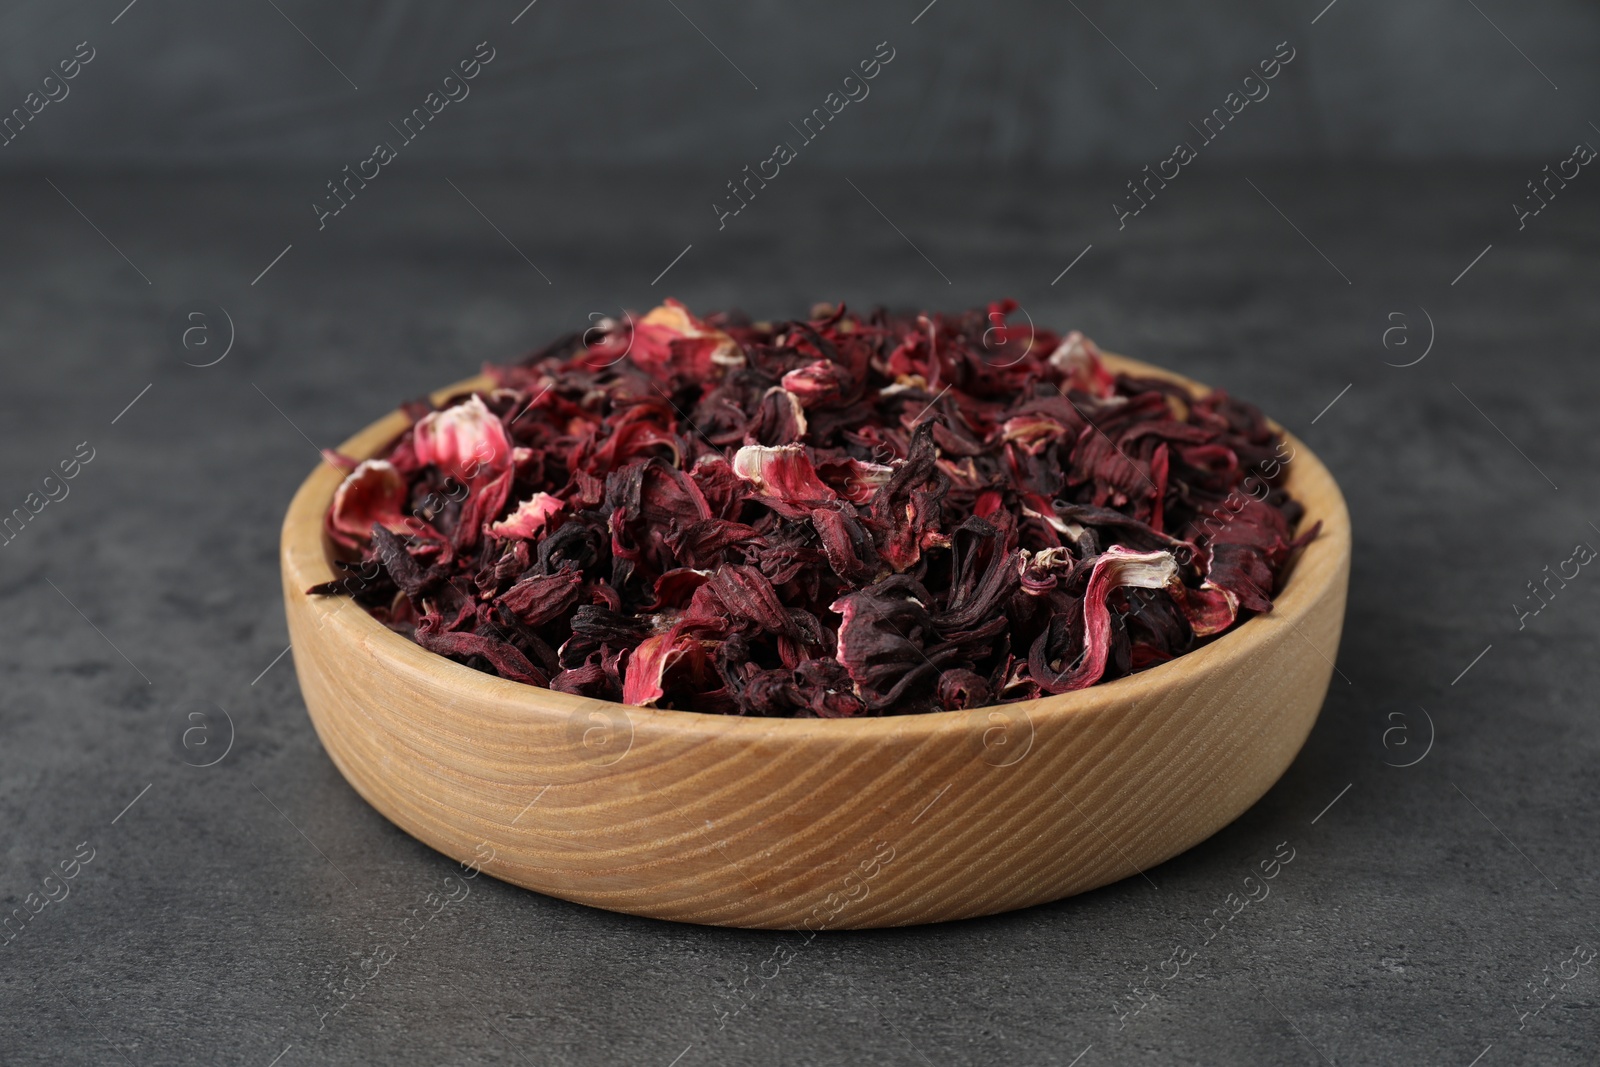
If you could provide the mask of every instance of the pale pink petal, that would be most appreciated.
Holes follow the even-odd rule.
[[[839,399],[851,384],[847,368],[824,358],[787,373],[781,379],[782,388],[795,396],[802,405],[807,407]]]
[[[373,523],[379,523],[394,532],[406,532],[406,518],[404,510],[407,499],[407,489],[404,479],[393,465],[385,460],[367,460],[359,464],[337,487],[328,516],[328,529],[331,536],[349,548],[368,541]]]
[[[1091,396],[1107,398],[1115,395],[1115,376],[1106,370],[1100,358],[1102,354],[1094,342],[1078,331],[1070,331],[1049,358],[1050,364],[1068,376],[1068,389],[1076,389]]]
[[[492,536],[504,539],[533,539],[555,514],[564,508],[564,502],[551,494],[537,492],[529,499],[519,504],[515,510],[504,519],[489,525],[486,530]]]
[[[480,396],[474,394],[467,401],[426,415],[416,424],[412,441],[418,462],[432,465],[466,482],[490,479],[511,465],[512,446],[500,419],[489,410]]]
[[[1033,412],[1007,419],[1000,427],[1003,441],[1015,443],[1030,455],[1037,455],[1050,443],[1063,440],[1076,432],[1044,413]]]

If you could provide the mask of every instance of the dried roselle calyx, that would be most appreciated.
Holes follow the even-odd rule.
[[[1292,449],[1257,409],[1219,391],[1198,397],[1174,382],[1113,373],[1088,337],[1007,325],[1013,301],[955,314],[854,314],[842,305],[819,305],[808,320],[754,324],[737,313],[698,316],[671,299],[650,312],[557,340],[519,364],[490,368],[495,389],[405,408],[414,424],[381,457],[329,459],[344,475],[325,520],[339,575],[311,592],[353,598],[386,625],[436,653],[505,678],[599,699],[708,712],[829,718],[960,710],[1081,689],[1173,659],[1271,606],[1295,553],[1318,529],[1295,533],[1303,510],[1282,488]]]

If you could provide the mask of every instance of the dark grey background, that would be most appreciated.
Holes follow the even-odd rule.
[[[21,5],[0,14],[5,76],[18,88],[87,37],[98,57],[9,149],[0,181],[0,512],[14,507],[84,440],[96,457],[0,556],[0,902],[9,913],[85,840],[96,858],[0,952],[0,1064],[678,1063],[1131,1064],[1592,1064],[1600,1044],[1595,968],[1541,985],[1579,947],[1595,949],[1600,607],[1587,569],[1520,630],[1513,605],[1581,540],[1600,546],[1596,268],[1600,206],[1587,169],[1521,230],[1508,206],[1591,129],[1596,15],[1578,4],[1335,4],[1272,8],[980,7],[951,0],[890,10],[680,7],[762,87],[754,91],[672,7],[539,3],[433,15],[417,4],[281,8],[362,87],[353,91],[269,3],[229,9],[144,0],[123,4]],[[1316,449],[1344,485],[1357,531],[1349,616],[1329,702],[1305,749],[1280,783],[1233,827],[1144,877],[1029,911],[941,927],[821,936],[722,1030],[716,1022],[784,935],[680,926],[597,912],[483,879],[405,945],[400,922],[455,866],[383,821],[341,779],[318,744],[295,685],[279,598],[276,551],[282,509],[317,455],[397,402],[622,308],[646,309],[664,295],[768,316],[800,314],[817,298],[954,308],[1012,294],[1032,317],[1252,398]],[[473,91],[322,231],[307,205],[442,68],[488,37],[499,54]],[[706,207],[726,181],[883,38],[899,50],[873,92],[723,231]],[[1300,52],[1273,92],[1122,230],[1106,208],[1130,179],[1286,37]],[[1283,840],[1295,861],[1152,1005],[1120,1027],[1113,1009]],[[170,344],[167,324],[203,299],[227,310],[236,340],[225,360]],[[396,960],[338,1017],[328,985],[384,944]],[[212,767],[176,739],[198,722],[228,754]],[[1087,14],[1162,88],[1153,90],[1083,17]]]
[[[715,4],[706,0],[539,0],[513,25],[526,0],[460,4],[365,0],[329,5],[263,0],[223,5],[197,0],[140,0],[112,26],[127,0],[13,2],[0,17],[0,106],[9,111],[81,39],[98,51],[66,99],[0,154],[0,167],[63,163],[164,168],[354,162],[481,40],[498,49],[485,84],[415,149],[453,167],[511,164],[548,168],[581,161],[619,165],[755,162],[884,39],[897,49],[896,59],[818,151],[833,165],[935,164],[1055,166],[1155,161],[1283,40],[1298,54],[1259,113],[1227,136],[1227,151],[1259,157],[1386,158],[1482,157],[1570,148],[1600,87],[1600,8],[1583,0],[1408,0],[1403,4],[1340,0],[1312,25],[1327,1],[1189,3],[976,3],[941,0],[911,25],[927,1]]]

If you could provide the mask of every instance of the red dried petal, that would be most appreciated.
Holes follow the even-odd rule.
[[[796,517],[804,516],[813,508],[827,505],[836,499],[836,495],[819,477],[804,445],[793,444],[774,447],[751,445],[740,448],[733,458],[732,468],[735,473],[750,483],[756,494],[774,503],[779,510]]]
[[[391,463],[381,459],[363,461],[352,470],[336,489],[326,521],[327,531],[334,540],[350,549],[365,543],[375,522],[396,533],[407,533],[407,517],[404,511],[409,493],[404,479]]]
[[[1110,650],[1111,622],[1106,600],[1112,590],[1123,586],[1159,590],[1175,579],[1178,570],[1172,554],[1167,552],[1136,553],[1113,545],[1094,562],[1083,602],[1084,642],[1083,653],[1076,664],[1057,667],[1036,656],[1030,660],[1030,671],[1034,681],[1049,692],[1060,693],[1083,688],[1096,683],[1104,672]]]
[[[686,624],[680,622],[664,632],[644,639],[629,656],[624,674],[623,703],[638,706],[651,706],[665,696],[669,672],[680,676],[682,682],[692,693],[697,688],[704,690],[706,681],[715,676],[710,666],[706,643],[694,634]]]
[[[815,466],[819,479],[839,495],[853,504],[867,504],[878,490],[887,484],[893,475],[894,468],[888,465],[863,461],[851,457],[841,460],[819,459]]]
[[[1208,580],[1198,589],[1191,589],[1179,583],[1173,583],[1168,590],[1178,604],[1196,636],[1204,637],[1223,632],[1236,621],[1240,603],[1238,596]]]
[[[730,336],[690,314],[680,302],[670,298],[642,318],[634,329],[629,357],[633,363],[664,383],[678,380],[707,381],[722,374],[726,369],[744,365],[744,356],[737,342]]]
[[[452,542],[457,549],[471,548],[478,543],[482,530],[489,519],[503,510],[510,491],[514,471],[507,465],[496,475],[488,479],[469,482],[467,498],[462,508]]]

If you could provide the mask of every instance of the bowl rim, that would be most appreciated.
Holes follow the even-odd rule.
[[[1295,451],[1285,465],[1290,489],[1303,504],[1311,496],[1325,505],[1315,511],[1309,504],[1299,526],[1321,520],[1320,535],[1301,550],[1293,572],[1268,613],[1260,614],[1194,650],[1140,672],[1071,692],[969,709],[841,718],[756,717],[637,706],[570,694],[490,675],[433,652],[393,631],[347,597],[356,610],[322,612],[323,624],[340,643],[364,649],[418,687],[449,686],[460,706],[481,706],[537,722],[595,713],[626,716],[631,731],[659,731],[709,738],[752,731],[788,744],[810,739],[858,741],[886,737],[914,740],[964,727],[978,716],[1022,717],[1030,723],[1129,709],[1155,694],[1238,666],[1292,628],[1309,644],[1299,624],[1335,589],[1352,549],[1347,505],[1334,477],[1306,444],[1269,418]],[[324,461],[301,483],[285,515],[280,543],[285,599],[311,611],[308,587],[334,578],[323,517],[343,474]],[[397,408],[340,443],[339,453],[358,460],[373,457],[412,424],[408,416]],[[1106,351],[1103,362],[1114,371],[1177,382],[1199,397],[1215,390],[1175,372]],[[493,390],[495,381],[482,373],[429,393],[435,405],[468,392]],[[1316,654],[1333,664],[1322,650],[1310,645]]]

